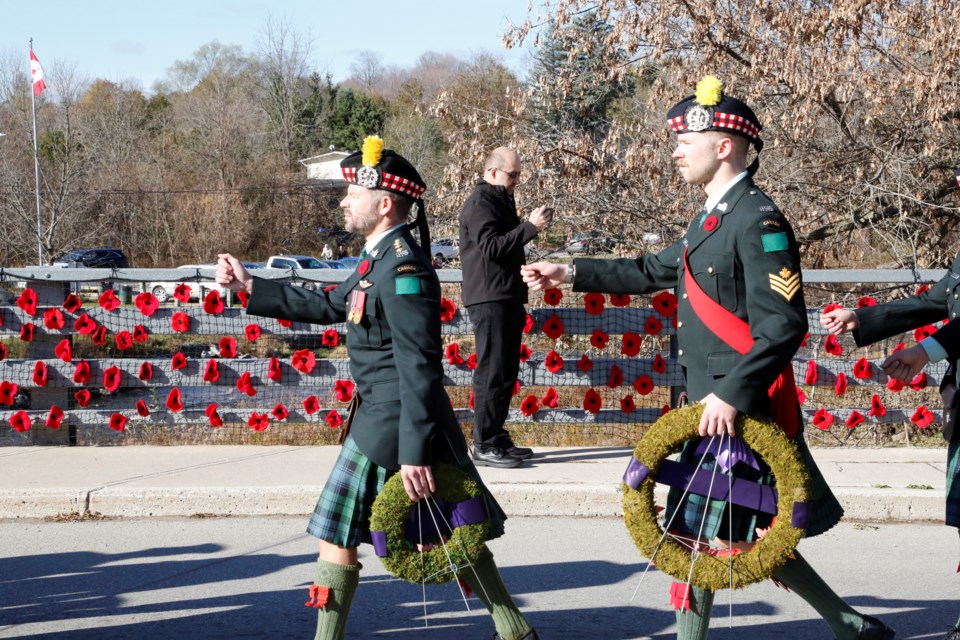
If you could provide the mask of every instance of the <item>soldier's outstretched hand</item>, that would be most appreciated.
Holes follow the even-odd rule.
[[[229,253],[219,254],[215,276],[215,281],[219,284],[233,291],[245,290],[250,293],[252,286],[252,278],[249,273],[240,261]]]
[[[521,273],[523,280],[531,290],[537,291],[557,286],[564,283],[568,267],[568,265],[548,262],[538,262],[528,265],[521,266]]]
[[[924,367],[929,361],[929,357],[926,351],[921,345],[917,344],[912,347],[893,353],[881,363],[881,367],[888,376],[904,383],[909,383]]]
[[[846,309],[836,309],[820,315],[820,322],[823,328],[827,330],[830,334],[839,335],[859,328],[859,321],[856,315],[852,310]]]

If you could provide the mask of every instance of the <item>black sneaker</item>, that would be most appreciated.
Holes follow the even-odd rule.
[[[533,457],[534,453],[531,448],[519,447],[511,443],[509,447],[505,447],[505,451],[514,457],[523,460]]]
[[[514,457],[505,450],[498,447],[495,447],[483,450],[474,448],[471,455],[475,465],[503,468],[513,468],[519,466],[523,463],[522,459]]]

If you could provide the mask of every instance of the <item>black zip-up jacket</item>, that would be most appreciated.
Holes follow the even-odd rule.
[[[538,234],[536,227],[528,221],[521,222],[518,216],[514,199],[503,186],[491,184],[481,179],[464,204],[459,215],[459,234],[460,256],[463,276],[462,301],[465,306],[486,302],[503,301],[517,301],[525,304],[528,299],[528,289],[520,274],[520,268],[525,262],[524,246]]]

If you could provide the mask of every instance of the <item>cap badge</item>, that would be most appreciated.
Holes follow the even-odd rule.
[[[684,120],[688,131],[697,132],[705,130],[712,126],[713,122],[713,118],[712,109],[698,104],[694,104],[687,108],[684,114]]]
[[[363,166],[358,169],[357,170],[356,174],[357,184],[362,187],[370,189],[376,189],[379,185],[380,179],[380,175],[374,167]]]

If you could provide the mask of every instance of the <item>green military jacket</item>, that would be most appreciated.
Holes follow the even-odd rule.
[[[748,176],[731,187],[714,209],[695,218],[679,241],[660,252],[635,259],[598,260],[577,258],[574,287],[576,291],[640,294],[676,287],[678,296],[677,331],[679,361],[684,370],[690,399],[697,402],[712,392],[742,413],[769,415],[768,388],[790,362],[807,332],[808,324],[802,287],[799,252],[793,230],[781,212]],[[749,325],[754,344],[745,355],[738,352],[716,336],[693,311],[685,291],[683,255],[685,251],[695,280],[708,296]]]
[[[947,351],[949,361],[955,364],[960,357],[960,322],[955,322],[960,310],[960,254],[958,254],[943,278],[919,296],[912,296],[887,303],[855,310],[860,326],[853,334],[859,347],[903,332],[946,319],[950,321],[931,336]]]
[[[347,321],[347,348],[360,405],[352,422],[351,435],[362,452],[376,464],[395,471],[402,465],[430,465],[438,455],[445,459],[466,454],[466,444],[443,384],[440,302],[440,282],[428,258],[403,226],[388,233],[344,282],[329,292],[309,290],[255,278],[246,313],[321,324],[331,324]]]

